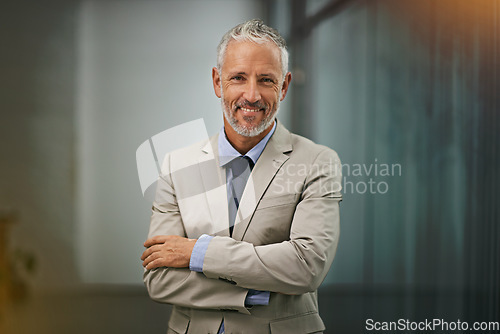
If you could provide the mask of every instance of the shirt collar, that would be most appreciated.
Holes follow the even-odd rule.
[[[230,143],[227,138],[223,126],[220,131],[218,141],[219,163],[221,167],[225,165],[233,160],[238,157],[242,156]],[[273,127],[270,132],[249,151],[244,155],[250,158],[253,162],[255,164],[262,153],[269,140],[275,131],[277,124],[275,120]]]

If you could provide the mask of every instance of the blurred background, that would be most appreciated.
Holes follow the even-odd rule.
[[[291,130],[337,150],[343,162],[344,199],[341,205],[341,237],[336,259],[319,293],[320,308],[328,333],[363,333],[366,319],[381,321],[440,319],[447,321],[500,321],[499,134],[500,69],[500,0],[269,0],[166,0],[130,1],[96,0],[34,1],[19,0],[0,3],[0,156],[0,333],[165,333],[170,307],[151,302],[142,283],[141,255],[148,228],[151,204],[142,197],[134,154],[140,144],[155,134],[188,121],[203,118],[210,135],[223,126],[220,105],[212,90],[211,69],[215,64],[217,43],[227,30],[246,19],[259,18],[279,30],[288,41],[291,56],[292,86],[278,117]]]

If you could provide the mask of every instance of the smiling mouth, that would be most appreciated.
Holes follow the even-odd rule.
[[[239,107],[239,109],[240,109],[244,112],[248,112],[246,113],[252,112],[256,112],[263,111],[263,109],[253,108],[250,109],[250,108]]]
[[[265,109],[263,108],[261,109],[257,108],[253,108],[237,107],[236,112],[240,114],[243,118],[245,120],[248,122],[253,122],[258,116],[264,114],[265,116]]]

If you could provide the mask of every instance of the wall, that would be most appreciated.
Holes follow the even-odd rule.
[[[1,155],[0,176],[0,211],[17,214],[17,221],[9,231],[9,249],[13,252],[21,252],[34,258],[33,271],[27,272],[20,267],[20,273],[25,281],[35,286],[54,287],[70,283],[77,279],[74,262],[75,250],[74,196],[75,192],[74,137],[75,69],[75,39],[77,3],[70,1],[50,1],[43,3],[28,1],[2,2],[0,13],[0,40],[2,44],[0,55],[0,67],[2,75],[0,82],[0,149]]]
[[[152,136],[171,127],[199,118],[205,119],[209,135],[215,133],[223,125],[219,99],[214,96],[211,79],[211,69],[215,65],[217,44],[226,31],[242,21],[264,15],[258,1],[191,1],[85,1],[80,14],[78,42],[77,140],[78,158],[78,220],[79,268],[84,281],[106,283],[141,283],[143,270],[139,259],[148,230],[151,203],[143,198],[139,184],[135,158],[135,152],[139,145]]]

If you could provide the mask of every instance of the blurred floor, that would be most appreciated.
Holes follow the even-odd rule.
[[[140,286],[105,286],[87,285],[85,286],[63,291],[32,295],[23,302],[19,302],[11,306],[0,318],[0,333],[7,334],[48,333],[52,334],[109,333],[166,333],[168,319],[171,307],[167,305],[161,305],[150,300],[145,289]],[[449,291],[445,296],[437,294],[437,291],[404,288],[364,287],[352,285],[335,285],[321,287],[319,291],[320,313],[327,328],[324,334],[356,334],[365,332],[366,319],[373,319],[377,321],[396,321],[400,319],[408,319],[412,321],[421,321],[425,319],[443,319],[447,321],[465,320],[460,304],[462,291]],[[440,299],[446,301],[446,309],[436,309]]]
[[[24,301],[20,301],[11,305],[4,314],[0,314],[0,334],[30,334],[34,333],[49,334],[112,333],[165,333],[171,306],[156,303],[149,299],[145,288],[138,286],[100,286],[89,285],[64,291],[50,292],[33,294]]]

